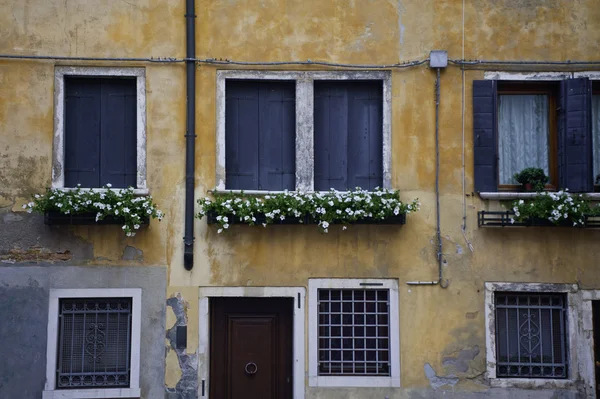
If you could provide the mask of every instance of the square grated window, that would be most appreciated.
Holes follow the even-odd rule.
[[[568,378],[568,365],[566,319],[567,300],[565,294],[495,293],[496,321],[496,346],[497,356],[496,373],[497,377],[522,378]]]
[[[390,314],[389,289],[318,289],[318,348],[319,360],[318,373],[322,376],[365,375],[372,376],[390,376]]]
[[[59,300],[59,310],[57,362],[57,389],[108,388],[130,387],[132,312],[132,298],[66,298]]]

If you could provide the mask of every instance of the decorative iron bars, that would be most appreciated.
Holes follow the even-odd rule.
[[[513,211],[478,211],[478,227],[574,227],[572,221],[568,220],[562,220],[558,223],[554,223],[546,219],[532,218],[522,221],[510,221],[515,215]],[[576,226],[580,228],[600,228],[600,216],[584,215],[583,224]]]
[[[390,376],[390,368],[389,338],[390,330],[389,291],[384,289],[318,289],[318,311],[319,323],[318,327],[319,349],[319,375],[353,375]]]
[[[566,319],[566,294],[495,293],[496,317],[496,377],[529,378],[568,378]]]
[[[69,298],[60,300],[59,307],[59,340],[57,370],[57,389],[111,387],[130,387],[130,362],[132,298]]]

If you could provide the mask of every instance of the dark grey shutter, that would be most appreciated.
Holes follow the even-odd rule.
[[[227,189],[264,190],[274,191],[295,189],[295,83],[286,81],[280,82],[235,81],[231,80],[226,83],[226,136],[225,140],[226,154],[226,185]]]
[[[383,184],[382,147],[383,122],[382,85],[380,81],[347,82],[343,81],[316,81],[314,88],[314,154],[315,190],[328,190],[332,188],[343,190],[359,187],[371,190]]]
[[[559,159],[559,182],[560,188],[567,188],[573,192],[592,192],[594,184],[592,154],[591,99],[591,85],[588,78],[578,78],[561,81],[561,90],[560,94],[558,151]]]
[[[258,83],[253,81],[226,81],[226,120],[225,124],[226,136],[225,140],[226,154],[226,188],[231,189],[257,190],[259,186],[258,180],[259,128],[259,102]]]
[[[494,192],[498,190],[497,151],[497,85],[495,80],[475,80],[473,83],[473,132],[474,154],[474,187],[476,192]]]
[[[115,188],[136,187],[137,179],[137,114],[136,79],[102,79],[101,93],[102,103],[101,134],[100,144],[101,152],[101,164],[100,185],[103,186],[109,183]]]
[[[268,82],[260,85],[259,94],[259,190],[295,190],[295,86],[293,82]]]
[[[100,134],[101,108],[100,81],[95,79],[75,78],[65,78],[65,108],[64,112],[65,118],[64,131],[64,169],[65,187],[74,187],[78,184],[90,188],[99,187],[100,171],[99,165],[100,151]]]

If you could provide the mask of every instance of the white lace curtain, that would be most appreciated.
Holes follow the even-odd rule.
[[[549,124],[548,117],[548,97],[544,95],[499,95],[499,102],[498,129],[499,135],[498,143],[499,149],[499,184],[518,184],[513,178],[514,174],[528,167],[536,167],[541,168],[549,176],[548,147]],[[596,109],[600,112],[600,102],[596,101]]]
[[[592,95],[592,121],[593,143],[593,151],[594,173],[594,180],[596,183],[596,178],[600,173],[600,95]]]

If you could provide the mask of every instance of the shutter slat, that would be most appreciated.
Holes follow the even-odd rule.
[[[498,188],[497,151],[497,90],[496,81],[492,80],[475,80],[473,83],[473,131],[474,165],[474,187],[476,192],[495,192]]]
[[[329,88],[315,82],[314,93],[314,190],[328,190],[330,186],[329,183],[329,135],[330,131],[329,126]]]
[[[259,107],[258,86],[257,82],[228,81],[226,88],[226,185],[227,189],[259,189],[258,180],[259,134]]]
[[[65,78],[65,128],[64,169],[65,187],[75,187],[80,183],[82,187],[91,188],[99,188],[100,170],[99,164],[100,150],[100,106],[101,102],[100,89],[100,82],[94,79],[76,78]]]
[[[102,101],[101,138],[100,142],[101,154],[101,162],[100,185],[103,186],[109,183],[115,188],[136,187],[137,177],[137,148],[136,81],[132,79],[102,79],[101,93]]]
[[[592,192],[594,181],[593,175],[591,110],[591,85],[588,78],[566,79],[561,82],[559,120],[559,138],[558,142],[559,162],[559,178],[560,188],[567,188],[573,192]]]

